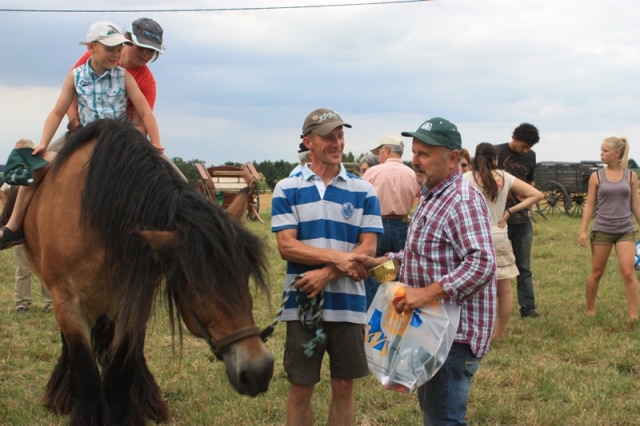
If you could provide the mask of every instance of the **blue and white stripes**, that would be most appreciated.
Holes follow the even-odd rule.
[[[296,229],[298,240],[313,247],[334,249],[349,253],[358,245],[360,233],[383,233],[378,200],[373,188],[368,182],[348,173],[341,164],[341,171],[326,188],[316,175],[308,168],[279,182],[276,186],[272,200],[272,231],[276,232],[287,229]],[[365,324],[366,309],[365,294],[363,282],[354,282],[345,276],[329,283],[325,288],[324,320]],[[285,286],[285,292],[296,275],[321,267],[288,262]],[[299,319],[296,309],[295,298],[290,297],[282,317],[284,321]]]

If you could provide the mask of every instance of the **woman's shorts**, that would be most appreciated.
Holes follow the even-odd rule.
[[[513,278],[519,275],[518,269],[515,263],[515,258],[510,240],[509,241],[507,233],[494,233],[493,236],[494,245],[496,253],[497,271],[498,279],[500,280]]]
[[[629,241],[635,244],[635,231],[624,233],[607,233],[599,231],[592,230],[590,234],[590,242],[592,245],[597,244],[601,244],[606,245],[624,241]]]

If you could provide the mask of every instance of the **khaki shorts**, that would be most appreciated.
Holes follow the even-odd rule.
[[[631,232],[623,233],[606,233],[599,231],[592,230],[590,234],[590,242],[592,245],[597,244],[613,244],[624,241],[629,241],[635,244],[635,231]]]
[[[315,330],[308,330],[298,321],[287,321],[287,333],[283,361],[285,372],[290,383],[301,385],[312,385],[319,382],[323,358],[325,351],[329,354],[331,378],[346,379],[354,379],[367,376],[369,372],[364,346],[365,329],[363,324],[356,324],[344,322],[324,322],[323,327],[326,337],[325,343],[317,347],[313,356],[309,358],[305,355],[303,345],[315,337]]]

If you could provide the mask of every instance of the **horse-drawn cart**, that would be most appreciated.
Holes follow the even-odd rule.
[[[534,181],[537,187],[544,195],[544,199],[537,203],[537,210],[544,218],[547,214],[560,212],[572,216],[576,215],[581,216],[586,202],[589,178],[592,173],[601,167],[601,163],[596,161],[582,161],[578,163],[560,162],[542,162],[537,164],[534,170]]]
[[[249,187],[247,197],[249,201],[247,209],[247,218],[251,220],[257,220],[265,224],[259,214],[259,194],[257,182],[261,177],[252,163],[246,163],[239,168],[232,166],[220,166],[206,167],[202,164],[196,162],[196,167],[200,175],[201,179],[196,182],[196,189],[206,197],[217,203],[225,209],[231,204],[238,193],[242,190]]]

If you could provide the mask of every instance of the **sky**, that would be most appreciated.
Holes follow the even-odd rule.
[[[599,159],[600,142],[607,136],[626,136],[631,144],[630,158],[640,159],[640,6],[631,0],[442,0],[389,4],[363,0],[302,0],[66,1],[0,0],[0,163],[4,163],[16,140],[24,137],[39,142],[45,119],[55,104],[67,72],[87,48],[79,44],[91,24],[102,19],[114,22],[126,30],[135,18],[150,17],[164,28],[165,53],[149,66],[157,80],[158,94],[154,110],[167,156],[204,161],[206,165],[267,160],[296,162],[302,122],[308,113],[319,107],[335,109],[354,128],[345,130],[346,151],[358,155],[376,147],[385,135],[415,130],[430,117],[444,117],[457,125],[464,145],[472,153],[480,142],[502,143],[510,140],[513,129],[523,121],[539,128],[541,140],[535,147],[538,161],[574,162]],[[7,9],[44,9],[66,10],[62,12],[14,12]],[[193,11],[197,9],[264,8],[269,10]],[[334,5],[344,3],[353,6],[284,8],[293,6]],[[65,118],[57,135],[67,129]],[[412,158],[408,148],[402,159]],[[68,12],[81,8],[92,12]]]

